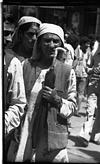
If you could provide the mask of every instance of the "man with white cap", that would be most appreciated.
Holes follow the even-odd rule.
[[[33,54],[32,59],[28,60],[24,63],[24,80],[28,87],[26,88],[27,92],[28,102],[29,102],[28,109],[26,115],[24,124],[22,130],[20,142],[15,161],[20,162],[24,161],[55,162],[69,162],[67,151],[68,134],[67,119],[74,112],[76,105],[76,83],[75,72],[71,69],[70,65],[65,64],[60,61],[56,59],[56,47],[64,47],[64,33],[61,27],[57,25],[48,23],[44,23],[40,25],[40,29],[38,33],[37,39],[34,45]]]

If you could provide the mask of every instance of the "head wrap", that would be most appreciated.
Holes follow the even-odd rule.
[[[22,16],[18,22],[18,26],[20,26],[27,23],[33,23],[31,22],[36,23],[40,25],[41,23],[42,22],[38,19],[34,17],[30,16],[23,16],[23,18]]]
[[[23,25],[29,23],[36,23],[40,25],[41,23],[42,22],[38,19],[34,17],[30,16],[24,16],[19,19],[17,28],[16,28],[12,37],[13,41],[13,45],[15,45],[15,44],[20,42],[19,39],[19,35],[18,37],[19,33],[19,28]]]
[[[37,59],[39,56],[37,49],[38,49],[38,45],[36,44],[38,44],[38,40],[41,35],[48,33],[56,34],[61,40],[62,42],[62,47],[64,47],[64,33],[63,29],[59,26],[54,24],[46,23],[42,23],[40,26],[38,33],[37,39],[34,45],[32,58],[35,59]]]
[[[38,36],[36,37],[38,37],[44,34],[48,33],[52,33],[57,35],[57,37],[58,35],[61,40],[64,45],[64,33],[63,29],[59,26],[54,24],[46,23],[42,23],[40,26],[40,30],[38,32]]]

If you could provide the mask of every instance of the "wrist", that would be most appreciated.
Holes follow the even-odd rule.
[[[54,98],[54,102],[58,109],[60,109],[62,105],[62,98],[60,96],[56,95]]]

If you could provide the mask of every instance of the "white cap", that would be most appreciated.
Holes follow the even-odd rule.
[[[30,16],[23,16],[23,18],[22,16],[18,22],[18,26],[20,26],[26,23],[32,23],[30,22],[36,23],[40,25],[41,23],[42,22],[38,19],[34,17]]]
[[[38,32],[38,36],[36,37],[38,37],[46,33],[52,33],[58,35],[62,42],[64,47],[64,33],[63,29],[59,26],[54,24],[46,23],[42,23],[40,26],[40,28]]]

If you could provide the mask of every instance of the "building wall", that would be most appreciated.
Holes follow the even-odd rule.
[[[77,34],[82,35],[87,35],[90,33],[94,33],[98,31],[99,31],[100,27],[99,18],[97,21],[97,7],[89,6],[91,7],[77,6],[37,6],[29,5],[31,6],[17,5],[5,5],[3,10],[6,14],[8,12],[13,13],[14,17],[16,21],[17,22],[20,17],[24,15],[29,15],[34,16],[38,18],[43,22],[45,22],[54,23],[60,25],[66,32],[66,29],[73,29]],[[97,24],[97,28],[96,26]]]
[[[78,34],[79,32],[79,35],[87,35],[91,33],[95,34],[96,27],[97,11],[97,7],[91,7],[75,6],[64,6],[64,8],[59,9],[49,8],[49,5],[47,8],[43,8],[43,7],[38,9],[40,19],[44,22],[46,21],[47,22],[55,23],[61,26],[65,31],[66,27],[68,29],[73,29]]]

